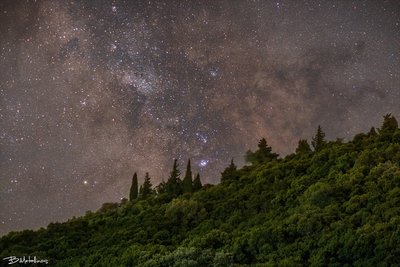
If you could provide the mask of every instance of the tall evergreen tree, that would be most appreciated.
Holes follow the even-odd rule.
[[[230,164],[221,174],[221,182],[236,180],[237,178],[237,168],[234,162],[232,157]]]
[[[326,143],[325,138],[325,134],[322,129],[320,125],[319,124],[316,135],[312,138],[312,142],[311,142],[313,147],[315,151],[319,151]]]
[[[201,178],[200,180],[200,175],[198,172],[194,180],[193,181],[193,192],[200,190],[202,187]]]
[[[296,149],[296,154],[307,153],[312,151],[309,145],[307,140],[305,139],[300,139],[298,142],[298,147]]]
[[[137,173],[135,172],[133,176],[132,181],[131,187],[130,189],[129,200],[132,201],[135,199],[137,199],[138,195],[138,186]]]
[[[379,131],[380,134],[385,133],[389,133],[391,134],[395,132],[398,128],[398,123],[395,117],[390,114],[391,113],[384,115],[384,120],[382,125]]]
[[[261,154],[266,156],[270,154],[272,152],[272,148],[270,146],[269,147],[265,138],[263,138],[259,141],[258,146],[258,150],[260,153]]]
[[[398,129],[398,124],[396,118],[389,113],[384,116],[384,120],[382,125],[380,129],[378,129],[379,135],[379,137],[378,137],[380,141],[391,141],[393,140],[393,136],[396,132]]]
[[[178,195],[182,192],[181,188],[180,171],[179,172],[177,160],[176,158],[174,161],[173,168],[172,172],[171,170],[170,176],[166,183],[166,191],[170,194],[174,195]]]
[[[188,193],[192,192],[193,183],[192,178],[191,163],[189,158],[187,165],[186,173],[182,183],[182,188],[184,193]]]
[[[277,159],[278,155],[278,154],[272,152],[272,148],[268,145],[266,140],[267,139],[263,138],[259,141],[258,145],[258,149],[254,153],[250,150],[248,150],[245,157],[246,161],[251,163],[254,164],[258,164],[275,159]]]
[[[152,185],[150,179],[149,174],[147,171],[146,173],[143,185],[141,187],[139,193],[140,198],[142,199],[146,199],[147,197],[153,193]]]

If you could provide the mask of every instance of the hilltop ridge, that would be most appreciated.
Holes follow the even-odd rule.
[[[204,186],[196,192],[182,192],[174,195],[166,190],[154,192],[146,197],[113,204],[105,204],[99,211],[61,223],[52,223],[37,231],[12,232],[0,239],[0,257],[31,255],[47,259],[50,266],[391,266],[400,264],[400,130],[394,116],[387,114],[380,128],[358,134],[348,142],[341,140],[327,141],[320,126],[310,145],[307,140],[300,140],[296,152],[283,158],[274,153],[265,139],[260,140],[258,150],[245,153],[248,164],[239,170],[233,162],[221,173],[221,184]]]

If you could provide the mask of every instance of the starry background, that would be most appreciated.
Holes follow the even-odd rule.
[[[400,3],[395,1],[168,1],[0,1],[0,235],[12,230],[45,226],[52,221],[61,221],[99,208],[103,202],[117,201],[127,196],[133,172],[137,170],[141,183],[145,172],[149,171],[154,185],[167,178],[174,158],[178,158],[183,172],[187,158],[191,158],[195,171],[199,171],[204,183],[217,183],[221,172],[233,157],[238,165],[242,165],[245,150],[255,148],[259,138],[265,137],[274,150],[282,155],[293,152],[300,137],[310,139],[320,123],[330,139],[338,137],[349,138],[355,134],[381,124],[383,114],[390,112],[399,118],[400,70]]]

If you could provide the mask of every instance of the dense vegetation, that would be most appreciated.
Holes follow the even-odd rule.
[[[62,223],[51,223],[45,230],[13,232],[0,239],[0,258],[15,255],[35,255],[49,260],[51,266],[391,266],[400,264],[400,132],[395,117],[386,114],[383,125],[376,131],[373,127],[368,134],[358,134],[349,143],[342,140],[327,141],[320,126],[310,146],[306,140],[300,140],[296,153],[281,158],[271,150],[265,139],[261,139],[257,152],[247,151],[246,158],[250,165],[237,169],[233,161],[222,174],[220,185],[193,188],[193,183],[188,182],[189,175],[182,181],[176,164],[168,180],[153,191],[148,174],[147,183],[139,190],[136,184],[131,191],[131,200],[116,204],[106,204],[97,212]]]

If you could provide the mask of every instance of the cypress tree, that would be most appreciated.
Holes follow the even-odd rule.
[[[198,172],[194,180],[193,181],[193,192],[200,190],[202,188],[202,184],[200,179],[200,175]]]
[[[171,194],[174,195],[179,195],[181,192],[181,181],[179,177],[180,176],[180,172],[178,168],[177,158],[176,160],[175,158],[173,166],[173,170],[171,171],[170,176],[166,183],[166,191]]]
[[[315,151],[319,151],[326,143],[325,138],[325,134],[322,130],[321,126],[319,124],[315,137],[312,138],[312,142],[311,142],[313,147]]]
[[[186,173],[184,178],[183,181],[183,191],[184,193],[188,192],[188,193],[192,192],[193,188],[192,189],[193,185],[192,177],[191,164],[191,163],[189,158],[187,165]]]
[[[132,201],[138,197],[138,186],[137,173],[135,172],[133,176],[132,181],[131,187],[130,189],[129,200]]]
[[[152,186],[150,179],[149,174],[147,171],[146,173],[143,185],[141,187],[139,192],[140,198],[145,199],[150,195],[153,193]]]

